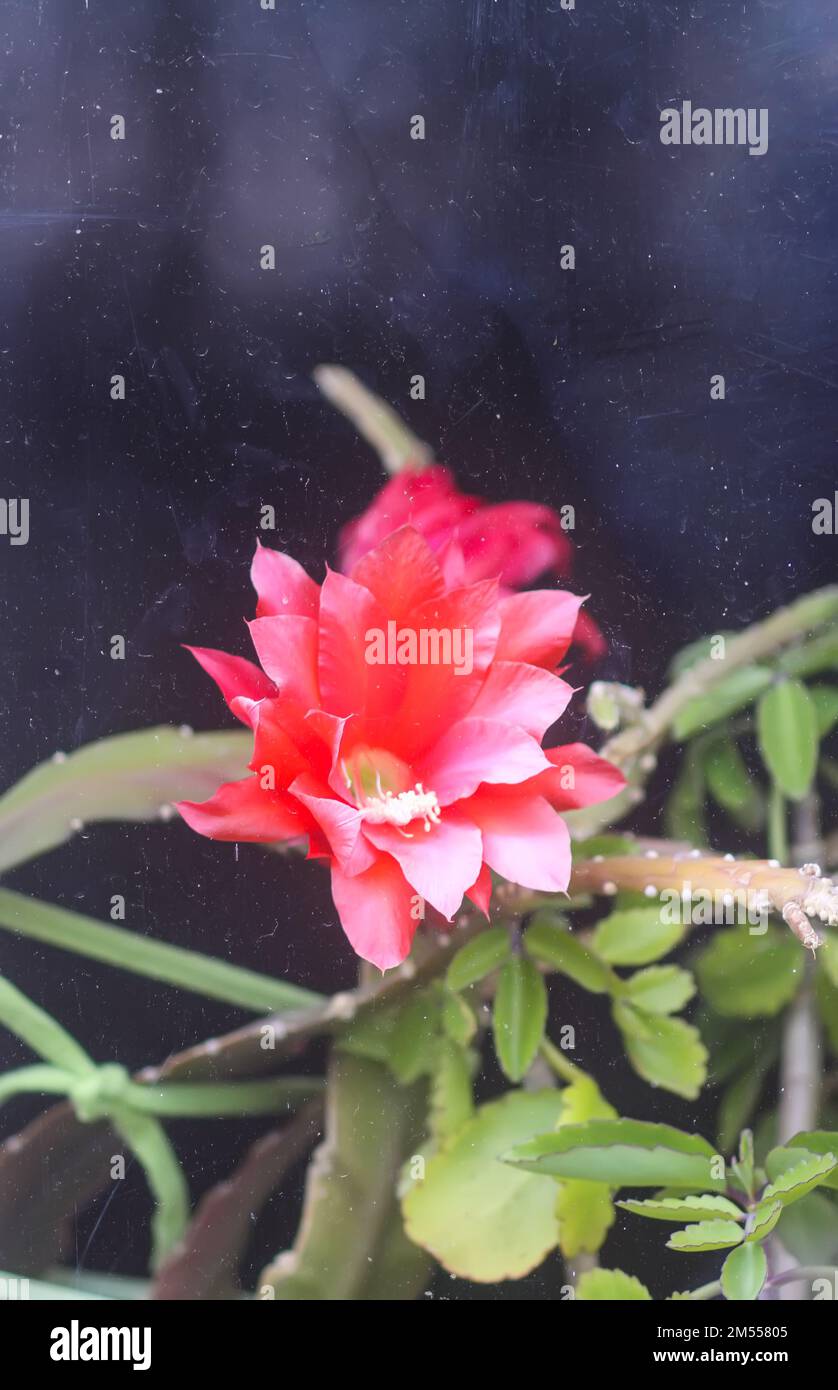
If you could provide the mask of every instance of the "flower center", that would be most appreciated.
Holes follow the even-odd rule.
[[[362,810],[363,817],[374,824],[391,824],[402,829],[416,819],[423,819],[425,832],[430,832],[432,826],[440,823],[441,811],[437,796],[433,791],[425,791],[421,783],[417,783],[413,789],[401,792],[395,795],[391,791],[386,791],[367,800]]]
[[[422,820],[426,833],[441,820],[441,811],[437,795],[418,782],[411,785],[413,772],[405,762],[387,751],[362,745],[356,748],[341,764],[346,785],[362,814],[363,818],[373,824],[390,824],[399,829],[401,833],[411,837],[404,828],[416,820]]]

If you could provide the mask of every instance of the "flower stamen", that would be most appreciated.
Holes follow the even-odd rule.
[[[441,810],[437,796],[433,791],[425,791],[421,783],[416,783],[414,788],[397,794],[387,790],[381,791],[380,779],[377,783],[380,794],[367,799],[361,809],[363,817],[373,824],[390,824],[396,826],[408,839],[413,837],[403,828],[415,820],[422,819],[426,833],[441,821]]]

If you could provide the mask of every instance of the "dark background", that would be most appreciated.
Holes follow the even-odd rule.
[[[811,502],[835,490],[837,23],[830,0],[671,3],[581,0],[570,14],[555,0],[284,0],[270,13],[255,0],[41,0],[5,0],[0,109],[0,310],[4,496],[30,497],[31,540],[21,548],[0,537],[2,785],[57,750],[157,721],[211,728],[230,722],[213,689],[179,647],[184,640],[245,652],[247,570],[263,502],[277,507],[277,543],[321,575],[340,526],[368,502],[381,482],[377,460],[310,384],[317,362],[342,362],[391,400],[471,491],[576,506],[576,583],[610,638],[602,674],[656,688],[672,650],[705,632],[738,627],[835,575],[835,540],[811,535]],[[352,981],[354,966],[320,872],[211,843],[177,825],[96,829],[10,877],[11,885],[104,918],[114,892],[128,898],[128,925],[329,991]],[[3,936],[1,967],[101,1057],[137,1066],[240,1022],[240,1014]],[[761,159],[740,148],[663,148],[658,111],[687,97],[697,105],[768,107],[770,144]],[[80,1222],[75,1255],[84,1267],[141,1271],[146,1256],[146,1201],[138,1174]],[[616,1061],[612,1025],[568,993],[560,1019],[581,1019],[579,1058],[633,1114],[693,1126],[700,1109],[648,1091]],[[226,1172],[256,1124],[171,1127],[197,1193]],[[283,1245],[294,1231],[297,1182],[274,1203],[253,1262]],[[556,1296],[557,1261],[524,1283],[478,1297]],[[638,1223],[623,1222],[608,1257],[638,1269]],[[20,1102],[3,1115],[12,1128],[40,1107]],[[126,635],[127,661],[108,659],[110,634]],[[111,374],[127,376],[127,401],[109,400]],[[412,374],[426,375],[428,400],[408,400]],[[710,402],[709,376],[726,376],[727,400]],[[276,245],[277,270],[259,270],[259,247]],[[559,270],[562,244],[576,245],[576,272]],[[110,140],[110,115],[125,116],[126,141]],[[426,141],[409,139],[411,115],[426,117]],[[446,1278],[437,1296],[470,1296]],[[24,1054],[3,1040],[10,1063]]]

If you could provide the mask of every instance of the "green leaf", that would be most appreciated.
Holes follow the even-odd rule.
[[[773,673],[766,667],[747,667],[736,671],[705,694],[697,697],[684,707],[673,722],[673,737],[680,742],[717,723],[751,704],[773,681]]]
[[[620,1270],[595,1269],[586,1271],[582,1274],[577,1284],[576,1297],[577,1301],[651,1301],[651,1295],[648,1290],[638,1279]]]
[[[602,1246],[615,1219],[614,1206],[608,1185],[602,1183],[582,1180],[572,1180],[560,1184],[556,1202],[555,1212],[559,1225],[559,1242],[561,1251],[566,1259],[574,1259],[581,1253],[595,1254]]]
[[[435,1059],[435,1048],[441,1024],[440,998],[434,990],[421,990],[412,993],[405,1004],[399,1009],[390,1038],[388,1061],[397,1079],[404,1085],[409,1085],[432,1069]]]
[[[762,796],[758,787],[751,778],[743,758],[734,740],[730,737],[725,737],[712,743],[707,752],[704,767],[708,789],[718,804],[742,827],[749,830],[755,830],[762,824],[764,817],[764,808]]]
[[[802,1149],[811,1154],[818,1155],[838,1155],[838,1132],[818,1130],[801,1132],[797,1134],[787,1142],[786,1150]],[[826,1187],[838,1190],[838,1173],[832,1173],[821,1184]]]
[[[817,685],[808,687],[808,692],[814,708],[819,740],[824,739],[838,722],[838,689],[834,686]]]
[[[725,1190],[725,1178],[714,1176],[711,1170],[718,1156],[699,1135],[690,1135],[668,1126],[639,1121],[594,1119],[582,1124],[563,1126],[555,1133],[542,1134],[504,1156],[504,1161],[519,1168],[560,1178],[578,1178],[604,1182],[614,1187],[693,1187],[705,1191]]]
[[[791,934],[769,927],[764,934],[753,935],[741,928],[719,932],[702,953],[697,963],[697,973],[703,997],[716,1012],[724,1016],[740,1017],[771,1016],[779,1012],[795,994],[800,983],[803,961],[799,946]]]
[[[695,983],[691,973],[674,965],[650,967],[635,974],[625,981],[624,994],[628,1001],[647,1012],[669,1014],[680,1010],[695,993]]]
[[[616,1205],[639,1216],[676,1223],[683,1222],[702,1222],[718,1216],[740,1221],[744,1220],[744,1213],[726,1197],[708,1194],[682,1198],[650,1199],[644,1200],[636,1199],[618,1201]]]
[[[760,700],[757,711],[757,727],[758,741],[763,760],[774,781],[785,796],[800,801],[811,788],[817,766],[818,748],[818,732],[815,711],[806,687],[797,680],[783,680],[767,690]]]
[[[434,1067],[431,1077],[430,1102],[430,1127],[433,1138],[442,1144],[446,1142],[461,1129],[472,1117],[474,1112],[470,1058],[470,1054],[447,1037],[439,1040]]]
[[[719,1147],[725,1153],[735,1144],[736,1137],[753,1116],[765,1083],[766,1069],[762,1064],[763,1059],[758,1056],[725,1088],[719,1107],[718,1124]]]
[[[797,1203],[783,1209],[778,1234],[785,1249],[800,1263],[806,1265],[822,1265],[838,1263],[838,1205],[822,1191],[816,1190]]]
[[[521,1080],[533,1062],[544,1034],[548,1010],[547,991],[541,974],[532,962],[522,957],[512,957],[501,966],[495,997],[493,1012],[493,1034],[496,1053],[504,1074],[515,1083]]]
[[[589,837],[583,840],[573,840],[572,845],[572,853],[574,862],[588,861],[596,856],[609,857],[619,856],[624,857],[638,855],[637,841],[614,834],[604,834]]]
[[[500,925],[482,932],[460,949],[450,962],[446,976],[446,983],[451,991],[459,991],[482,979],[496,969],[510,956],[510,940],[508,930]]]
[[[735,1222],[722,1219],[711,1219],[694,1224],[672,1233],[666,1244],[670,1249],[687,1253],[697,1253],[724,1249],[740,1244],[743,1240],[743,1229]]]
[[[593,935],[593,949],[605,960],[614,965],[639,966],[653,962],[673,949],[685,935],[684,922],[663,922],[660,907],[648,907],[615,912],[598,924]]]
[[[107,738],[81,748],[58,762],[54,760],[36,767],[0,799],[0,873],[64,843],[73,835],[79,822],[104,821],[155,821],[177,800],[203,800],[213,794],[220,783],[245,777],[252,748],[252,735],[242,732],[191,734],[165,725],[143,731]]]
[[[697,1097],[706,1079],[708,1054],[697,1029],[683,1020],[644,1012],[629,1005],[619,1003],[614,1006],[614,1018],[623,1035],[627,1055],[635,1071],[649,1083],[690,1099]]]
[[[562,1107],[561,1094],[553,1089],[539,1092],[516,1091],[479,1109],[474,1118],[454,1138],[446,1148],[428,1161],[424,1180],[416,1183],[402,1201],[408,1238],[429,1251],[449,1272],[484,1284],[508,1278],[520,1278],[541,1263],[558,1242],[558,1225],[554,1214],[555,1188],[553,1182],[517,1170],[498,1160],[512,1146],[558,1122]]]
[[[562,1255],[571,1260],[581,1253],[597,1253],[616,1217],[608,1184],[576,1179],[560,1183],[556,1206],[556,1215],[559,1221],[559,1242]],[[594,1079],[582,1073],[562,1091],[563,1107],[559,1125],[582,1123],[590,1119],[617,1119],[617,1111],[604,1099]]]
[[[804,1197],[838,1169],[838,1158],[832,1153],[816,1155],[803,1151],[800,1161],[778,1172],[778,1166],[782,1161],[783,1150],[774,1149],[767,1157],[765,1165],[772,1182],[762,1193],[762,1202],[771,1201],[776,1198],[785,1206]]]
[[[754,1209],[751,1227],[745,1237],[746,1243],[761,1242],[773,1231],[783,1211],[783,1203],[778,1200],[764,1200]]]
[[[664,820],[666,832],[671,838],[699,846],[707,845],[708,839],[705,811],[704,742],[700,739],[689,748],[684,756],[674,785],[665,805]]]
[[[323,1002],[322,996],[302,988],[199,953],[156,940],[125,929],[101,923],[86,916],[47,904],[5,889],[0,889],[0,927],[38,941],[208,997],[218,999],[256,1013],[280,1012],[309,1007]]]
[[[462,1047],[466,1046],[474,1037],[477,1027],[477,1020],[473,1010],[467,1001],[459,994],[446,992],[442,1009],[442,1028],[447,1037]]]
[[[619,984],[613,973],[607,965],[575,938],[548,913],[538,913],[524,936],[526,950],[533,956],[571,978],[584,989],[597,994],[606,993]]]
[[[33,1002],[5,978],[0,977],[0,1024],[15,1034],[33,1051],[60,1070],[72,1072],[75,1076],[92,1074],[96,1069],[93,1060],[68,1032],[49,1014]]]
[[[730,1301],[752,1301],[756,1300],[764,1284],[767,1272],[767,1259],[764,1251],[760,1245],[752,1244],[745,1244],[734,1250],[728,1255],[723,1265],[721,1277],[722,1287],[725,1298]]]

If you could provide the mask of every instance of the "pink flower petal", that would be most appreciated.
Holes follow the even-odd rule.
[[[469,713],[470,718],[482,717],[518,726],[540,741],[546,731],[563,713],[573,693],[572,688],[559,678],[548,671],[522,663],[496,661],[492,665]]]
[[[361,559],[354,569],[351,578],[372,593],[388,617],[399,621],[404,618],[419,604],[440,598],[446,590],[439,565],[426,541],[411,527],[405,526],[392,534]]]
[[[514,588],[525,586],[547,571],[567,573],[571,563],[573,548],[562,528],[557,514],[547,506],[520,501],[484,506],[459,525],[458,532],[471,579],[498,576],[505,587]]]
[[[318,664],[319,682],[323,706],[328,712],[343,717],[355,714],[391,713],[407,680],[407,667],[387,663],[375,664],[367,659],[371,648],[370,633],[387,633],[387,614],[368,589],[330,569],[321,590]]]
[[[495,660],[520,661],[550,669],[554,668],[567,650],[572,639],[582,598],[563,591],[535,590],[526,593],[510,595],[500,600],[502,626],[495,656]]]
[[[251,637],[262,667],[274,682],[279,693],[296,704],[304,712],[320,704],[317,679],[317,649],[318,629],[316,620],[298,616],[275,616],[255,619],[248,624]]]
[[[360,810],[334,797],[325,786],[309,775],[301,774],[289,788],[291,794],[304,804],[324,834],[341,869],[347,874],[353,876],[368,869],[376,860],[375,852],[361,833],[363,821]]]
[[[364,835],[377,849],[388,851],[399,864],[406,879],[419,895],[449,920],[460,907],[465,893],[478,876],[482,862],[482,844],[480,832],[472,822],[452,812],[446,812],[441,822],[426,832],[420,820],[407,826],[407,835],[392,825],[364,824]]]
[[[556,810],[571,810],[609,800],[627,785],[623,774],[612,764],[580,742],[546,750],[547,759],[553,765],[550,771],[541,774],[534,783],[534,789],[546,798]]]
[[[258,595],[256,618],[271,616],[299,616],[313,618],[317,617],[319,597],[319,587],[309,576],[299,563],[285,553],[263,547],[259,541],[250,570],[251,581]]]
[[[347,875],[334,863],[332,867],[332,895],[344,930],[355,952],[383,971],[399,965],[408,956],[421,912],[421,903],[416,902],[418,896],[406,881],[398,865],[388,855],[381,855],[373,866],[363,873],[353,877]]]
[[[583,609],[579,613],[573,639],[574,647],[578,646],[581,650],[584,660],[589,663],[599,660],[608,650],[604,635],[595,620]]]
[[[517,784],[526,781],[544,770],[549,764],[537,741],[521,729],[490,720],[468,718],[459,722],[443,735],[425,757],[416,766],[419,779],[427,790],[435,792],[442,807],[471,796],[481,783]]]
[[[185,801],[176,804],[176,808],[190,827],[202,835],[221,841],[245,841],[265,843],[301,838],[307,834],[310,819],[297,803],[285,793],[265,791],[260,786],[259,778],[255,776],[240,781],[223,784],[210,799],[202,803]]]
[[[274,691],[273,683],[255,664],[241,657],[230,655],[220,650],[191,646],[185,647],[218,686],[231,711],[243,722],[248,723],[245,709],[241,707],[233,708],[233,701],[238,697],[246,697],[252,700],[258,700]]]
[[[570,835],[564,821],[542,797],[531,797],[528,791],[519,798],[509,796],[493,799],[491,790],[471,799],[464,809],[482,830],[484,861],[496,872],[509,881],[531,889],[550,892],[564,892],[569,882],[571,867]]]
[[[475,883],[467,890],[466,895],[485,916],[489,918],[490,903],[492,888],[492,879],[489,867],[484,863],[481,868]]]

